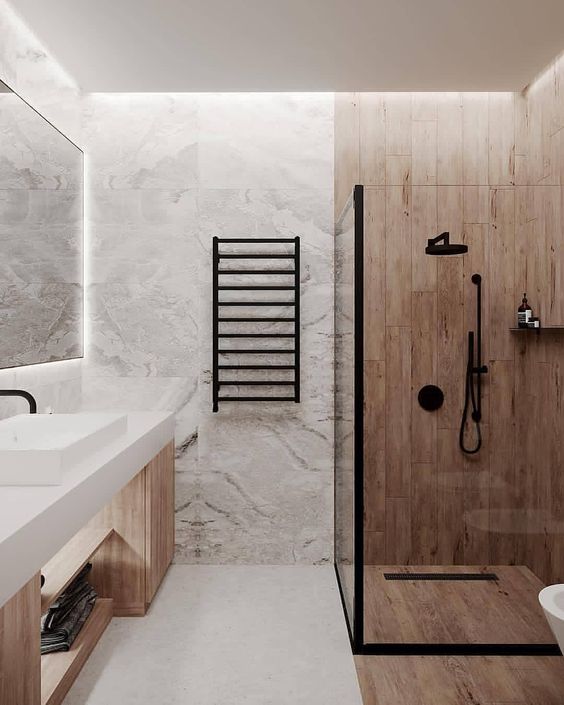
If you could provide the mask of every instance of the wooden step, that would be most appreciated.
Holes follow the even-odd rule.
[[[41,571],[45,578],[45,583],[41,596],[41,612],[43,615],[82,569],[98,549],[113,532],[112,528],[85,528],[77,533],[47,564]]]
[[[111,620],[113,612],[113,599],[98,598],[90,615],[68,652],[60,652],[43,655],[41,659],[41,705],[60,705],[68,692],[96,644]]]

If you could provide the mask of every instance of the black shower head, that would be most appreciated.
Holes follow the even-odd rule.
[[[428,240],[427,246],[425,249],[425,253],[429,255],[458,255],[468,253],[468,246],[463,244],[451,244],[449,240],[449,232],[444,232],[436,237]]]

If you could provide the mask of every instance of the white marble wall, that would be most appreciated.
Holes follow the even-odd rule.
[[[78,88],[15,13],[7,1],[0,0],[0,78],[18,93],[58,128],[80,145],[81,107]],[[71,411],[80,408],[81,386],[81,361],[75,360],[0,371],[0,388],[24,387],[36,395],[40,410]],[[0,418],[28,410],[25,402],[11,400],[0,400]],[[1,334],[6,335],[4,329]]]
[[[321,94],[216,94],[132,95],[96,94],[85,98],[84,137],[87,154],[90,243],[87,349],[83,383],[85,408],[162,408],[177,411],[177,561],[209,563],[322,563],[332,560],[333,525],[332,396],[332,223],[333,145],[332,96]],[[302,237],[302,403],[223,405],[217,415],[211,413],[211,240],[212,236]]]

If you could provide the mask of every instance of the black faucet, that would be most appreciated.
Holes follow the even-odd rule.
[[[23,390],[14,390],[0,390],[0,397],[21,397],[27,400],[29,404],[30,408],[30,414],[37,414],[37,404],[35,399],[30,393]]]

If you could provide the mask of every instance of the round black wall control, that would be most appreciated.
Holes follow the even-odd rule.
[[[418,394],[418,402],[422,408],[428,411],[434,411],[440,408],[444,401],[444,393],[440,388],[434,385],[427,385],[422,387]]]

